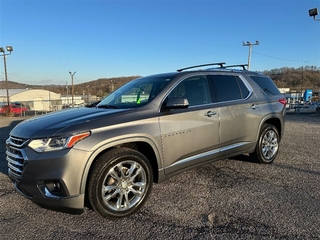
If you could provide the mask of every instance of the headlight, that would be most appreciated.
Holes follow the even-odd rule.
[[[78,142],[90,136],[90,132],[86,132],[84,133],[80,133],[75,135],[62,137],[45,138],[41,139],[36,139],[31,141],[28,146],[37,152],[40,153],[51,151],[56,151],[64,149],[71,148]]]

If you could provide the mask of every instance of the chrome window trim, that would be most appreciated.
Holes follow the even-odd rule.
[[[249,99],[252,95],[253,94],[253,90],[245,78],[240,74],[235,73],[231,74],[233,73],[229,73],[227,74],[223,74],[223,75],[235,76],[240,78],[240,79],[244,84],[249,91],[249,93],[246,98],[232,100],[224,101],[219,101],[212,104],[214,104],[229,103],[245,101]],[[211,76],[216,75],[212,73],[211,75],[210,73]],[[218,75],[222,75],[222,74],[218,74]]]

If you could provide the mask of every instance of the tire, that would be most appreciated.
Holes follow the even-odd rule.
[[[90,173],[87,192],[90,204],[93,209],[104,217],[111,219],[116,219],[126,217],[138,211],[147,199],[152,189],[153,177],[152,168],[149,162],[145,156],[139,152],[135,150],[127,148],[116,148],[118,149],[113,149],[99,157],[93,165]]]
[[[264,124],[263,126],[254,152],[250,154],[250,157],[254,160],[261,163],[266,164],[272,163],[276,157],[278,153],[280,140],[279,135],[277,128],[273,125],[269,124]]]

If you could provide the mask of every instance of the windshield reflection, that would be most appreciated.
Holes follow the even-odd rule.
[[[109,95],[100,102],[97,106],[99,108],[134,108],[142,106],[147,104],[153,100],[167,84],[169,82],[170,82],[173,76],[168,77],[168,76],[153,76],[149,77],[145,77],[133,80],[124,85]]]

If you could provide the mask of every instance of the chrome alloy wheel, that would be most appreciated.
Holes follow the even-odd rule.
[[[262,153],[265,159],[269,160],[273,158],[277,153],[278,149],[278,141],[277,134],[271,129],[267,131],[263,137],[262,142]]]
[[[101,191],[103,201],[105,206],[115,211],[125,211],[130,209],[139,203],[145,192],[147,183],[147,175],[143,167],[138,163],[134,161],[123,161],[110,168],[104,179]]]

